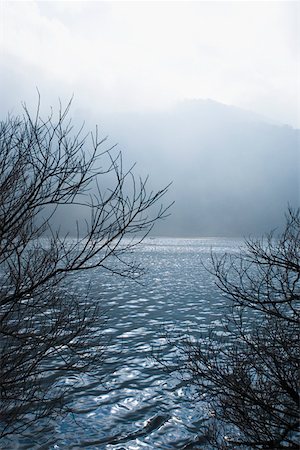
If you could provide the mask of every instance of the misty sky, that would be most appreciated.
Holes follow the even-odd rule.
[[[59,97],[65,104],[74,93],[71,115],[77,124],[85,121],[89,129],[99,123],[101,135],[109,135],[109,146],[118,143],[127,165],[137,162],[137,173],[150,176],[151,189],[156,190],[173,181],[166,202],[175,200],[170,220],[156,225],[157,234],[177,236],[233,236],[265,233],[279,224],[288,205],[298,206],[300,202],[300,159],[299,154],[300,130],[300,65],[299,61],[300,31],[300,3],[287,1],[177,2],[136,1],[132,2],[61,1],[17,2],[0,0],[1,39],[0,78],[0,113],[3,119],[8,112],[19,113],[22,100],[33,112],[37,104],[37,87],[41,95],[43,115],[52,106],[57,109]],[[74,217],[58,217],[70,230],[80,212],[74,211]]]
[[[286,1],[187,2],[143,2],[48,1],[30,2],[0,1],[1,32],[1,51],[0,74],[1,113],[14,108],[22,101],[30,102],[36,100],[35,86],[40,89],[44,102],[53,104],[57,97],[68,98],[74,93],[76,106],[84,110],[89,109],[97,113],[104,112],[154,110],[166,108],[181,100],[195,98],[208,98],[254,111],[278,122],[300,127],[299,106],[299,44],[300,40],[299,3]]]

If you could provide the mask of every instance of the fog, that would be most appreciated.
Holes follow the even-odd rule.
[[[144,114],[111,114],[103,119],[103,128],[108,132],[111,142],[118,142],[126,161],[138,161],[136,170],[144,175],[150,174],[152,186],[157,187],[172,182],[169,192],[169,200],[175,200],[170,218],[156,226],[155,233],[173,236],[231,236],[258,235],[266,232],[281,224],[288,205],[298,206],[300,198],[299,131],[287,126],[275,125],[252,113],[208,100],[182,102],[175,107],[164,112]]]
[[[159,2],[43,1],[18,2],[5,0],[0,6],[0,51],[1,109],[16,108],[19,101],[34,102],[36,85],[40,90],[46,105],[54,104],[58,97],[69,98],[74,92],[77,104],[84,108],[100,113],[108,111],[145,111],[163,109],[185,99],[205,98],[251,110],[281,122],[300,128],[299,101],[296,96],[299,91],[299,51],[300,33],[299,20],[300,10],[298,2],[240,1]]]
[[[11,2],[1,2],[1,9],[0,112],[3,119],[9,111],[16,114],[22,110],[21,102],[25,102],[33,112],[37,103],[37,87],[41,95],[41,113],[46,115],[51,105],[56,111],[59,97],[65,105],[74,93],[71,115],[77,125],[86,122],[86,129],[92,129],[98,123],[102,136],[109,135],[107,146],[117,143],[127,167],[137,161],[135,172],[144,176],[149,175],[149,189],[157,190],[172,181],[165,203],[175,201],[169,218],[155,226],[153,234],[169,236],[237,236],[258,235],[282,224],[287,206],[299,206],[299,129],[300,125],[299,104],[299,4],[292,2]],[[72,229],[71,214],[61,214],[66,229]],[[82,212],[72,211],[74,217]]]
[[[167,194],[164,198],[164,205],[175,201],[170,210],[170,216],[163,221],[159,221],[152,232],[152,236],[203,237],[230,236],[235,237],[259,236],[285,224],[284,214],[289,206],[298,207],[300,203],[300,158],[299,145],[300,131],[291,127],[274,124],[252,113],[209,100],[196,100],[180,103],[175,107],[162,112],[140,113],[124,113],[103,115],[100,130],[100,135],[108,134],[108,139],[103,143],[102,150],[118,144],[114,151],[123,153],[124,171],[137,162],[133,170],[136,176],[140,175],[145,179],[149,174],[148,191],[156,190],[172,182]],[[82,210],[69,208],[61,209],[61,213],[56,219],[56,225],[63,223],[62,231],[73,231],[76,218],[85,218]],[[107,175],[103,187],[113,180]],[[93,123],[93,118],[89,117],[89,123]]]

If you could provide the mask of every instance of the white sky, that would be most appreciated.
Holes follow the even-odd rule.
[[[189,98],[209,98],[248,109],[280,122],[300,127],[300,65],[299,61],[300,45],[300,3],[287,1],[275,2],[264,1],[206,2],[171,1],[159,2],[86,2],[54,1],[24,2],[2,1],[0,5],[0,23],[1,29],[0,94],[10,108],[12,102],[28,101],[36,95],[35,86],[53,103],[57,98],[75,94],[76,104],[102,111],[141,110],[164,108],[175,102]]]

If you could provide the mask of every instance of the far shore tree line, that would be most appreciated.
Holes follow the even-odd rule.
[[[95,324],[99,326],[103,312],[100,303],[91,300],[88,290],[78,297],[72,289],[72,275],[95,268],[108,271],[115,275],[135,279],[143,273],[143,268],[137,265],[131,252],[149,233],[156,221],[168,216],[169,207],[160,204],[169,186],[148,193],[147,180],[136,177],[133,167],[126,170],[121,154],[114,148],[107,148],[106,140],[100,138],[97,131],[85,135],[82,129],[75,130],[69,117],[70,104],[45,118],[40,118],[40,107],[33,115],[25,108],[21,117],[10,116],[0,123],[0,372],[0,438],[23,432],[36,422],[69,412],[66,400],[77,386],[64,383],[65,378],[82,373],[92,373],[95,366],[101,364],[106,355],[106,344],[100,333],[94,333]],[[196,388],[198,402],[204,395],[208,416],[198,436],[205,436],[208,449],[299,449],[299,387],[300,211],[290,208],[287,212],[285,230],[278,236],[274,233],[260,240],[246,240],[244,250],[238,255],[211,256],[211,271],[228,304],[228,312],[224,320],[224,332],[222,340],[213,329],[199,341],[182,339],[177,345],[179,363],[173,368]],[[75,221],[76,236],[71,239],[57,225],[62,214],[73,214],[83,210],[85,219]]]

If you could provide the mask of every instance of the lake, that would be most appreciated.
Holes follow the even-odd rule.
[[[109,340],[105,362],[98,368],[95,378],[82,377],[74,395],[70,401],[72,413],[60,419],[47,424],[47,429],[41,432],[38,425],[28,431],[26,436],[19,437],[15,436],[3,443],[2,449],[113,449],[117,450],[164,449],[193,449],[205,413],[202,406],[193,401],[193,392],[174,374],[167,374],[152,358],[153,347],[162,346],[162,354],[172,359],[175,351],[167,345],[165,339],[166,330],[175,336],[186,332],[196,338],[207,331],[208,326],[220,327],[223,313],[224,298],[215,286],[213,277],[202,265],[209,264],[211,247],[217,254],[238,252],[243,240],[230,238],[180,239],[167,238],[147,238],[134,252],[135,259],[146,268],[146,274],[138,283],[97,270],[79,275],[74,281],[74,288],[80,292],[85,284],[91,281],[91,296],[100,301],[108,317],[105,327],[99,329]]]

